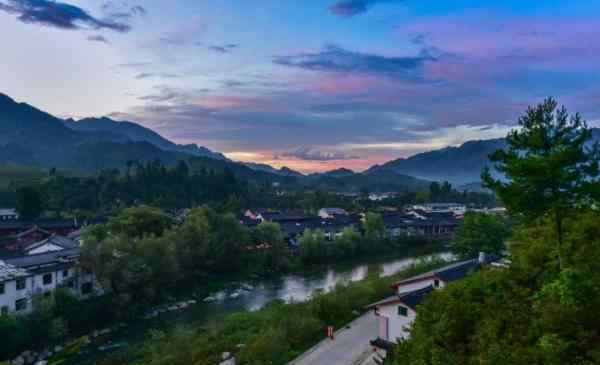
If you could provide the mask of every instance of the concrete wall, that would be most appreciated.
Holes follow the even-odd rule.
[[[400,340],[408,338],[410,334],[410,328],[416,317],[416,312],[410,308],[400,303],[396,304],[392,304],[379,307],[379,315],[382,317],[387,318],[388,333],[388,337],[386,340],[397,343],[400,338]],[[401,306],[407,308],[407,316],[398,315],[398,307]],[[380,326],[384,325],[380,320]],[[380,333],[382,332],[380,328]]]

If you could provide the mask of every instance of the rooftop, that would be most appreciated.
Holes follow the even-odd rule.
[[[437,277],[447,282],[450,282],[464,277],[472,270],[479,266],[479,263],[477,259],[472,259],[470,260],[462,261],[451,264],[438,269],[432,270],[428,272],[402,280],[394,284],[393,287],[397,287],[409,283],[432,277]]]
[[[25,277],[29,275],[26,270],[18,268],[12,265],[8,264],[1,260],[0,261],[0,282],[3,282],[15,279],[21,277]]]

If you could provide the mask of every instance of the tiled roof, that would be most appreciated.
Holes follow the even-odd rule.
[[[477,259],[468,260],[454,263],[413,277],[405,279],[394,284],[393,286],[397,287],[403,284],[412,282],[432,277],[438,277],[446,282],[450,282],[464,277],[472,270],[476,268],[479,264]]]
[[[54,264],[62,263],[75,260],[80,256],[80,247],[65,250],[48,252],[39,254],[22,256],[5,259],[5,262],[18,268],[28,269],[43,266]]]
[[[49,244],[55,245],[63,248],[64,249],[70,249],[75,248],[80,246],[77,242],[70,238],[58,235],[53,235],[45,239],[35,243],[25,248],[26,251],[29,251],[44,245]]]
[[[3,282],[15,279],[21,277],[25,277],[29,275],[26,270],[18,268],[12,265],[8,264],[1,260],[0,261],[0,282]]]
[[[427,287],[410,292],[402,294],[399,299],[400,301],[408,306],[413,309],[415,309],[417,305],[421,303],[427,295],[435,290],[432,285]]]
[[[427,295],[435,290],[431,285],[424,288],[419,289],[409,292],[398,295],[398,294],[391,296],[377,302],[371,304],[366,308],[373,308],[381,306],[394,304],[398,303],[402,303],[408,306],[414,310],[418,304],[420,304]]]

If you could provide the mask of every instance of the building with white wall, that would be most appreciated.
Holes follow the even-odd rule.
[[[16,220],[20,217],[15,209],[0,208],[0,221]]]
[[[397,282],[392,287],[397,291],[394,295],[372,304],[367,307],[373,309],[379,320],[379,328],[378,341],[385,343],[397,343],[409,337],[412,324],[416,318],[418,306],[429,293],[442,288],[451,282],[467,276],[471,272],[478,269],[485,261],[485,255],[480,258],[459,262]]]
[[[4,285],[0,285],[0,313],[14,312],[19,313],[28,313],[32,308],[32,300],[35,295],[50,295],[58,288],[67,288],[75,297],[84,298],[101,293],[93,274],[83,272],[78,265],[81,250],[77,247],[69,249],[57,250],[4,259],[0,268],[0,281]]]

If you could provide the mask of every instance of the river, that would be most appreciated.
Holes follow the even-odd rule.
[[[70,365],[90,364],[110,355],[110,351],[98,351],[98,345],[112,345],[117,344],[124,345],[121,350],[129,346],[141,343],[148,329],[168,329],[178,325],[208,325],[231,313],[247,310],[251,311],[258,310],[270,301],[278,299],[288,301],[306,301],[315,290],[329,291],[338,284],[362,280],[370,273],[376,272],[381,276],[387,276],[392,275],[408,267],[423,258],[442,258],[448,260],[454,258],[451,252],[442,252],[432,254],[420,254],[414,253],[382,257],[372,257],[368,260],[342,263],[282,276],[277,278],[244,281],[239,283],[232,283],[228,289],[212,294],[215,300],[209,303],[201,302],[184,310],[162,313],[158,319],[148,320],[141,320],[111,335],[102,342],[89,347],[79,356],[69,361]],[[241,285],[251,286],[252,290],[241,290]]]

